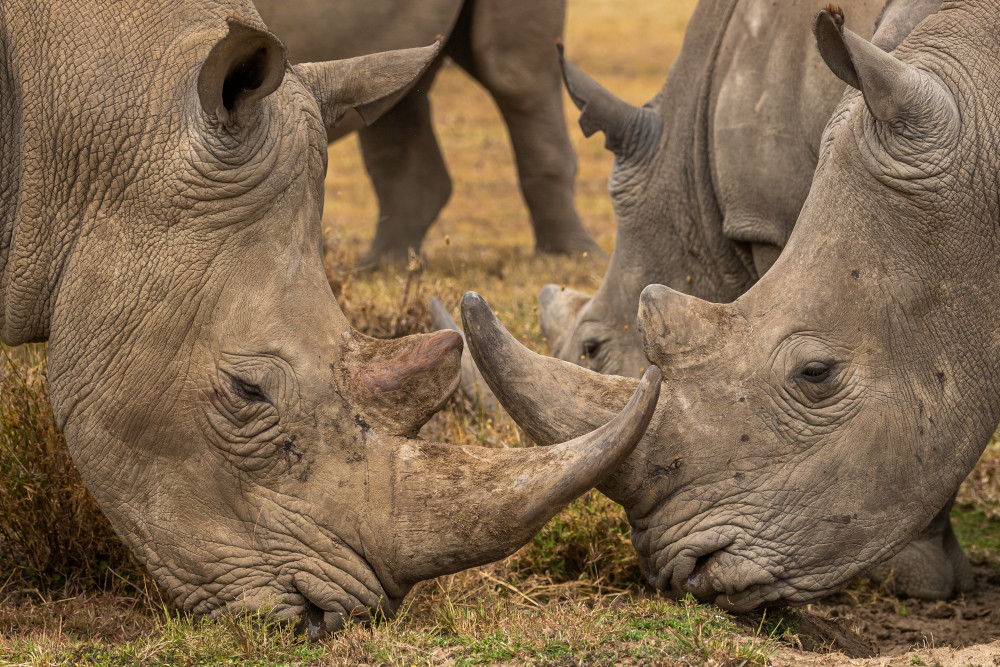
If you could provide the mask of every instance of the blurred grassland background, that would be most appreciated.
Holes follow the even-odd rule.
[[[290,628],[277,626],[264,614],[209,623],[176,613],[115,537],[72,469],[63,441],[52,421],[45,378],[44,345],[2,350],[0,372],[0,664],[481,664],[494,662],[552,664],[698,664],[763,665],[780,645],[800,643],[793,614],[774,613],[733,619],[712,606],[665,601],[645,589],[622,510],[594,491],[576,502],[545,527],[533,542],[505,561],[419,585],[396,620],[369,628],[358,626],[316,644],[304,644]],[[458,299],[470,288],[483,294],[507,327],[531,349],[548,351],[537,325],[536,296],[541,286],[551,282],[591,292],[598,287],[607,259],[536,257],[505,129],[489,96],[455,66],[442,69],[431,95],[435,125],[454,183],[453,198],[426,238],[424,260],[371,273],[353,274],[353,264],[373,236],[377,207],[353,137],[331,146],[323,227],[327,244],[326,269],[341,305],[359,331],[388,338],[429,329],[427,301],[437,295],[457,318]],[[627,101],[641,105],[659,90],[678,51],[695,0],[570,0],[565,44],[568,58]],[[998,478],[1000,447],[994,444],[964,488],[956,512],[960,536],[976,562],[1000,565]],[[606,183],[613,163],[600,134],[586,140],[576,125],[577,112],[566,98],[566,116],[578,155],[577,205],[586,227],[609,254],[614,246],[615,225]],[[528,440],[507,417],[485,414],[457,400],[427,425],[434,436],[454,444],[529,445]],[[864,595],[880,597],[877,588],[868,587]]]

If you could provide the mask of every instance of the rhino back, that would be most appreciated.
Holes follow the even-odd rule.
[[[256,0],[255,5],[267,26],[284,42],[292,62],[310,62],[348,58],[386,50],[424,46],[432,42],[438,34],[448,38],[455,25],[463,5],[462,0],[372,0],[345,2],[337,0]]]
[[[769,245],[779,250],[784,246],[808,192],[816,164],[822,131],[845,88],[823,63],[810,29],[818,7],[813,2],[796,2],[778,12],[769,0],[741,0],[729,25],[719,53],[711,94],[711,138],[714,182],[726,237],[736,243]],[[871,37],[883,0],[848,0],[844,4],[849,29],[867,38]],[[756,261],[757,273],[764,273],[777,253]]]

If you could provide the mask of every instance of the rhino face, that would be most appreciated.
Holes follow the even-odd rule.
[[[662,370],[664,385],[657,414],[641,445],[600,488],[627,508],[637,551],[651,584],[677,594],[688,592],[739,611],[770,602],[806,603],[823,595],[896,552],[932,519],[972,468],[1000,418],[998,347],[993,321],[996,291],[995,170],[988,157],[998,144],[988,120],[996,95],[973,81],[989,81],[993,55],[974,31],[995,29],[996,8],[946,8],[924,21],[892,56],[844,29],[841,16],[824,11],[817,18],[815,32],[824,58],[836,74],[861,91],[848,93],[828,126],[813,186],[786,251],[768,274],[735,303],[717,306],[658,285],[643,290],[639,313],[646,354]],[[606,378],[517,350],[474,298],[468,298],[466,334],[486,380],[502,358],[508,378],[537,377],[531,389],[549,394],[552,407],[535,409],[512,387],[496,393],[512,416],[540,442],[571,434],[606,416],[630,392],[631,380]],[[511,374],[511,359],[526,369]]]
[[[648,364],[636,326],[634,316],[616,317],[617,313],[608,311],[599,295],[593,298],[578,291],[555,285],[546,285],[539,294],[539,319],[542,333],[548,339],[552,355],[602,373],[640,377]]]
[[[414,437],[422,425],[443,405],[458,384],[462,339],[455,331],[382,342],[353,332],[331,293],[322,268],[320,231],[327,130],[351,109],[370,122],[434,60],[437,46],[288,68],[281,44],[251,19],[216,21],[177,31],[162,58],[173,63],[152,73],[145,87],[161,95],[129,105],[148,113],[134,142],[125,135],[84,135],[94,153],[111,152],[131,170],[126,181],[98,170],[94,180],[106,186],[66,252],[49,324],[50,375],[55,413],[84,481],[114,526],[181,608],[216,615],[272,603],[282,617],[303,619],[313,633],[336,629],[350,616],[391,613],[414,582],[503,557],[521,545],[562,506],[597,482],[632,450],[652,414],[659,385],[654,368],[628,414],[594,435],[546,450],[497,450],[430,443]]]

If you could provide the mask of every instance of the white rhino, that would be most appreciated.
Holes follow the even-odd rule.
[[[8,345],[47,340],[53,411],[82,478],[118,533],[182,609],[217,615],[271,603],[282,617],[303,619],[313,633],[338,628],[346,617],[392,612],[414,582],[508,555],[569,500],[597,482],[630,452],[652,414],[659,382],[642,389],[631,408],[596,433],[554,448],[523,450],[452,447],[415,438],[418,429],[446,401],[458,383],[462,338],[453,331],[383,342],[360,335],[347,323],[323,275],[320,232],[327,133],[349,111],[370,122],[439,56],[439,46],[377,54],[352,60],[288,66],[282,44],[267,30],[249,1],[177,0],[152,4],[135,0],[0,0],[0,338]]]
[[[1000,420],[1000,338],[996,326],[1000,276],[998,133],[1000,3],[995,0],[946,2],[929,17],[898,15],[886,26],[906,38],[890,53],[846,28],[839,9],[823,10],[814,21],[815,38],[827,67],[850,87],[823,132],[815,178],[784,252],[758,282],[731,304],[714,304],[663,286],[647,286],[640,300],[639,321],[646,354],[664,373],[657,416],[636,450],[600,488],[627,509],[636,549],[651,584],[674,593],[688,592],[736,610],[774,602],[807,603],[899,552],[945,507],[976,462]],[[467,296],[462,315],[476,362],[511,415],[541,444],[583,432],[621,407],[636,380],[601,375],[566,362],[529,353],[505,333],[480,298]],[[939,581],[953,586],[965,559],[952,535],[926,556]]]
[[[562,35],[567,0],[540,3],[524,0],[319,0],[256,0],[255,4],[268,26],[283,40],[293,61],[316,61],[353,57],[377,51],[424,45],[443,35],[445,49],[420,80],[372,127],[360,131],[362,153],[378,199],[379,217],[374,240],[357,264],[364,269],[380,262],[406,259],[409,248],[419,251],[426,233],[451,195],[452,184],[433,129],[428,94],[443,59],[448,56],[488,90],[503,116],[514,151],[521,190],[529,210],[538,252],[578,255],[583,252],[603,253],[581,224],[572,201],[576,159],[564,120],[559,65],[554,46]]]
[[[539,298],[540,323],[554,356],[606,373],[639,376],[647,363],[635,321],[639,294],[648,284],[662,284],[712,302],[732,302],[770,268],[784,246],[810,187],[823,127],[841,97],[844,83],[826,68],[807,28],[816,8],[811,2],[793,3],[776,14],[767,0],[705,0],[699,4],[690,22],[683,48],[661,92],[642,109],[623,102],[569,63],[564,63],[566,84],[581,112],[580,125],[588,135],[601,130],[616,158],[610,189],[618,224],[616,248],[597,294],[592,296],[554,285],[544,287]],[[890,585],[897,593],[932,598],[948,597],[972,586],[971,571],[954,538],[949,519],[950,501],[910,549],[873,573],[876,578],[891,576]],[[851,27],[863,36],[871,36],[878,20],[880,27],[876,42],[885,49],[894,46],[919,19],[936,10],[940,0],[894,0],[883,13],[883,0],[844,0]]]

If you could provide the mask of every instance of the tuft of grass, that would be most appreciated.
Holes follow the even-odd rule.
[[[952,522],[958,540],[974,564],[986,565],[1000,569],[1000,430],[993,437],[976,466],[960,489],[951,514]]]
[[[136,585],[144,579],[143,571],[116,535],[77,474],[62,435],[55,424],[49,399],[44,346],[25,346],[13,349],[0,345],[0,569],[6,581],[0,581],[0,589],[31,595],[44,602],[53,589],[61,589],[65,598],[74,588],[95,586],[107,590]]]
[[[523,548],[507,561],[513,575],[520,577],[534,575],[547,578],[554,583],[585,582],[596,590],[607,589],[614,590],[642,586],[645,580],[630,540],[631,530],[622,508],[596,491],[592,491],[573,502],[539,531],[529,545]]]

